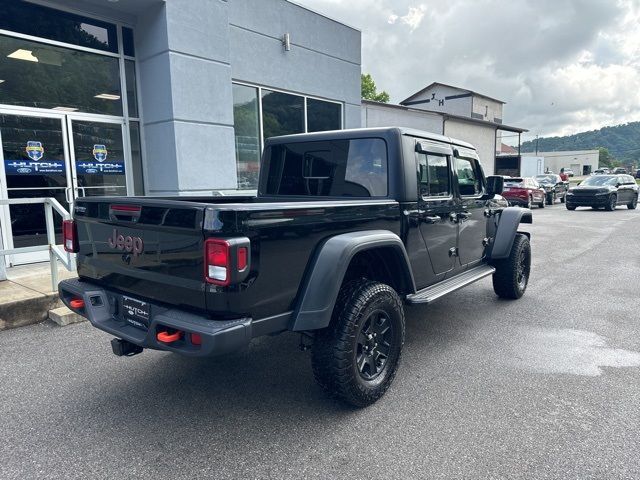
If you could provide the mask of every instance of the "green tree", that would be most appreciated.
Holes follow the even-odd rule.
[[[388,93],[384,91],[378,93],[377,88],[375,82],[370,74],[361,74],[361,93],[362,99],[376,101],[376,102],[387,103],[390,101],[390,97]]]
[[[611,154],[608,149],[603,147],[599,147],[599,166],[604,167],[613,168],[622,164],[614,158]]]

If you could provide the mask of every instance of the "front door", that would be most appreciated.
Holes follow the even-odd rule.
[[[41,113],[21,113],[0,110],[0,198],[7,199],[53,197],[69,212],[75,197],[87,195],[127,195],[127,188],[123,135],[123,122],[90,121],[61,114]],[[43,245],[47,243],[45,215],[43,204],[25,204],[0,207],[0,223],[4,244],[8,249]],[[45,261],[49,258],[46,250],[10,256],[7,263],[12,265]],[[56,237],[61,244],[61,219],[55,214]]]

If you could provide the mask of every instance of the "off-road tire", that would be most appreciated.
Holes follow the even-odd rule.
[[[520,234],[516,234],[509,257],[505,259],[495,261],[493,264],[496,269],[493,275],[493,285],[495,293],[501,298],[508,299],[518,299],[522,297],[526,290],[528,283],[530,273],[531,261],[531,251],[529,239],[526,235]]]
[[[573,205],[565,204],[566,205],[566,209],[570,211],[576,210],[577,207]]]
[[[609,197],[607,205],[605,206],[605,210],[609,211],[613,211],[616,209],[617,203],[617,194],[613,194]]]
[[[627,205],[628,209],[633,210],[635,210],[637,206],[638,202],[638,195],[635,195],[631,202]]]
[[[561,197],[560,201],[562,202],[560,203],[566,203],[566,191],[565,194]]]
[[[405,330],[404,310],[402,302],[395,290],[387,285],[365,279],[351,281],[342,286],[335,305],[330,325],[316,333],[312,349],[312,366],[315,379],[330,395],[357,407],[367,407],[382,397],[392,383],[398,367],[404,342]],[[358,364],[358,358],[362,358],[362,349],[359,345],[360,335],[376,312],[382,312],[389,322],[391,333],[386,339],[388,346],[388,356],[376,377],[371,379],[366,379]]]

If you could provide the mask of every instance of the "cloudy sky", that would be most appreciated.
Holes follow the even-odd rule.
[[[640,120],[640,0],[295,0],[301,4],[361,29],[363,33],[363,71],[372,74],[378,86],[391,94],[392,102],[397,103],[433,81],[447,83],[477,91],[506,101],[504,117],[506,123],[532,130],[528,137],[571,134],[602,127]]]

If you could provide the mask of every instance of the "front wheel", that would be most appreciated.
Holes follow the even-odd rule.
[[[312,350],[312,364],[314,375],[318,383],[330,394],[357,407],[365,407],[372,404],[384,395],[395,377],[404,342],[405,328],[403,305],[395,290],[384,284],[363,279],[347,283],[342,287],[335,306],[330,325],[316,334]]]
[[[605,210],[610,211],[612,211],[616,209],[617,203],[617,195],[613,194],[609,197],[607,205],[605,206]]]
[[[508,299],[518,299],[522,297],[526,290],[529,278],[531,265],[531,249],[529,240],[527,236],[523,234],[516,234],[509,257],[505,259],[495,261],[494,266],[496,270],[493,275],[493,285],[495,293],[501,298]]]
[[[565,195],[562,196],[560,201],[562,202],[560,203],[565,203],[566,201],[566,192]]]
[[[543,196],[541,202],[538,204],[539,208],[545,208],[546,202],[546,196]]]
[[[638,202],[638,195],[635,195],[632,201],[627,205],[628,209],[633,210],[635,210],[637,206]]]
[[[546,195],[546,203],[549,205],[553,205],[555,199],[553,194],[551,193],[550,193]]]

